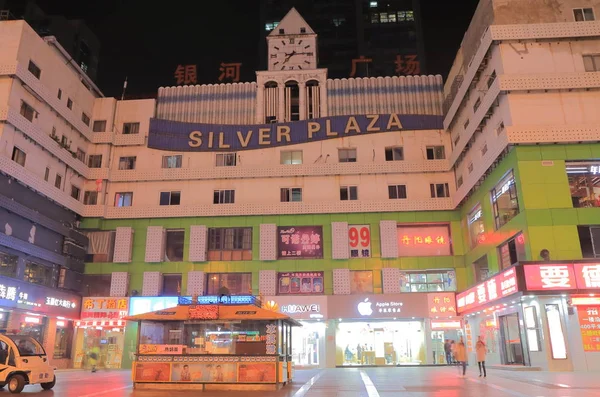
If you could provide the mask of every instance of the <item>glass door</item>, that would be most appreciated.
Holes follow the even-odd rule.
[[[523,349],[520,336],[519,317],[519,313],[512,313],[505,316],[499,316],[500,321],[503,353],[503,364],[514,365],[525,365],[524,358]]]

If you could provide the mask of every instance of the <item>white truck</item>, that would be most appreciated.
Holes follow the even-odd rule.
[[[20,393],[26,385],[40,384],[44,390],[49,390],[54,387],[56,380],[54,371],[56,369],[50,365],[44,349],[38,341],[30,336],[20,335],[0,334],[0,389],[8,385],[8,390],[12,393]]]

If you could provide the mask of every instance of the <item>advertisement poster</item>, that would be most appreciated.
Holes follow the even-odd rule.
[[[350,285],[351,289],[351,294],[373,293],[373,271],[351,271]]]
[[[291,226],[287,227],[277,227],[278,245],[278,259],[318,259],[323,258],[323,237],[322,226]]]
[[[170,378],[171,363],[139,362],[135,366],[135,382],[169,382]]]
[[[400,225],[397,229],[398,236],[399,256],[404,257],[429,256],[448,256],[452,255],[452,250],[449,226],[445,223],[440,225],[436,225],[414,226],[416,225],[404,226]]]
[[[585,352],[600,352],[600,306],[579,306],[577,307],[583,346]]]
[[[241,383],[276,383],[276,363],[240,363],[238,369],[238,381]]]
[[[278,273],[278,294],[323,294],[324,290],[323,280],[324,276],[324,272],[305,272],[283,273]]]
[[[348,230],[349,236],[349,240],[350,258],[367,258],[371,257],[371,240],[370,225],[350,225]]]
[[[237,382],[237,363],[175,363],[172,364],[171,381],[176,382],[216,383],[224,382],[225,383],[233,383]]]

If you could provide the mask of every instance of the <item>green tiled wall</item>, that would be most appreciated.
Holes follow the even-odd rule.
[[[577,225],[600,224],[600,208],[573,209],[565,167],[565,160],[588,160],[600,157],[600,144],[581,144],[577,145],[553,145],[521,146],[513,148],[483,182],[477,190],[455,211],[303,215],[212,217],[119,220],[87,219],[82,223],[84,228],[111,230],[121,226],[131,226],[134,230],[133,260],[131,264],[92,263],[86,265],[86,272],[92,274],[128,271],[131,275],[130,289],[141,290],[143,271],[184,274],[183,286],[186,285],[186,272],[193,270],[209,272],[253,272],[253,292],[258,293],[258,271],[264,269],[272,269],[280,271],[299,271],[324,270],[326,274],[325,293],[332,293],[332,269],[341,268],[376,270],[386,267],[409,269],[456,268],[459,290],[473,283],[472,262],[486,255],[491,272],[499,271],[497,246],[520,232],[524,234],[527,260],[540,259],[539,254],[542,249],[548,249],[552,259],[580,259],[582,255],[577,232]],[[184,228],[188,234],[190,225],[205,225],[209,227],[253,227],[253,261],[241,261],[194,263],[187,262],[148,264],[144,262],[146,228],[151,225],[162,226],[166,228]],[[401,223],[434,222],[450,222],[454,255],[446,257],[410,257],[394,259],[380,259],[379,220],[395,220]],[[281,226],[322,225],[324,234],[324,260],[284,260],[268,262],[259,262],[259,227],[260,223],[274,223]],[[371,225],[372,243],[372,259],[335,260],[331,259],[331,223],[336,221]],[[489,192],[510,169],[514,172],[520,208],[520,214],[496,231]],[[477,204],[481,204],[487,239],[471,249],[469,245],[466,216]],[[374,276],[375,292],[381,292],[381,272],[375,271]],[[188,247],[186,242],[183,258],[187,258]]]

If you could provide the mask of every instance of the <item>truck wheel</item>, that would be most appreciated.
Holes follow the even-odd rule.
[[[43,383],[41,383],[41,387],[45,390],[49,390],[53,388],[54,387],[56,382],[56,379],[55,376],[51,382]]]
[[[20,393],[23,389],[25,385],[25,379],[22,375],[18,374],[11,376],[8,382],[8,388],[11,393]]]

